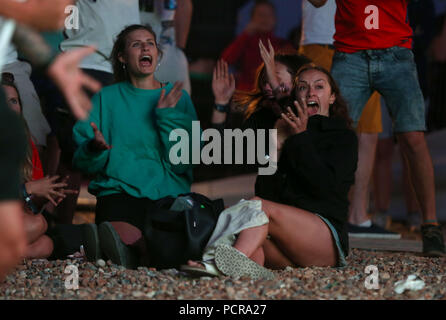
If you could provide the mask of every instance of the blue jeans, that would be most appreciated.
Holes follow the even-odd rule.
[[[371,50],[364,50],[353,53],[335,52],[331,72],[340,89],[341,94],[347,102],[350,116],[356,126],[365,105],[374,90],[378,91],[384,99],[394,122],[394,132],[426,131],[424,98],[419,85],[417,72],[412,51],[406,48],[396,46],[387,49]]]

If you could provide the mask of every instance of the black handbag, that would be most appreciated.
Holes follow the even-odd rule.
[[[157,201],[154,209],[147,213],[145,222],[144,235],[148,255],[149,267],[153,267],[158,269],[177,268],[182,264],[186,264],[188,260],[201,260],[204,247],[207,243],[216,225],[219,215],[224,209],[223,199],[212,200],[202,195],[196,193],[180,194],[180,196],[190,196],[193,200],[193,208],[180,211],[169,210],[176,198],[172,197],[163,198]]]

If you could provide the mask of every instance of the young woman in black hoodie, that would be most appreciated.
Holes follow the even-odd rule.
[[[296,80],[294,110],[288,106],[279,114],[273,110],[265,110],[253,113],[247,123],[259,128],[269,123],[269,128],[275,127],[278,131],[277,147],[279,160],[277,170],[274,175],[259,175],[256,182],[255,191],[256,196],[253,200],[261,200],[263,210],[269,218],[267,229],[268,237],[256,254],[258,263],[273,269],[281,269],[287,266],[342,266],[346,264],[345,257],[348,253],[348,237],[346,229],[349,202],[347,196],[349,190],[354,181],[357,159],[357,138],[352,128],[346,105],[340,94],[338,87],[329,72],[322,68],[314,65],[306,65],[298,72]]]

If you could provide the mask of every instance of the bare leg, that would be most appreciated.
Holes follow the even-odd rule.
[[[423,217],[424,220],[436,220],[435,188],[434,181],[434,173],[432,161],[424,136],[424,132],[409,132],[405,133],[399,133],[398,138],[403,152],[406,156],[408,161],[414,187]]]
[[[268,224],[256,227],[243,230],[239,235],[234,245],[234,249],[235,248],[246,255],[247,257],[251,257],[262,246],[266,239],[268,232]]]
[[[128,223],[124,222],[110,222],[110,223],[114,228],[119,235],[121,239],[126,245],[130,245],[134,244],[139,240],[142,238],[142,234],[140,230],[136,227]]]
[[[30,259],[34,259],[45,258],[49,257],[52,253],[54,247],[53,246],[53,242],[48,236],[44,235],[40,237],[36,240],[36,241],[28,245],[26,250],[26,254],[25,258]]]
[[[292,261],[281,252],[273,241],[269,240],[266,240],[263,246],[264,253],[265,257],[265,267],[272,269],[279,270],[286,268],[288,266],[295,267],[295,266]]]
[[[394,146],[393,138],[386,138],[384,139],[379,139],[377,146],[377,149],[375,163],[375,168],[373,174],[373,190],[375,203],[375,207],[378,212],[383,212],[389,210],[392,188],[392,161]]]
[[[24,225],[27,239],[27,243],[30,244],[34,242],[39,239],[42,235],[44,235],[47,229],[47,223],[45,219],[41,214],[35,215],[27,213],[25,213],[24,216]]]
[[[349,222],[357,225],[370,219],[367,213],[367,207],[369,192],[369,185],[374,163],[376,147],[378,138],[378,134],[374,133],[360,133],[358,136],[359,141],[358,160],[358,166],[355,175],[355,183],[350,192],[349,196],[351,203],[349,211]]]
[[[59,165],[60,155],[61,152],[59,146],[56,136],[50,134],[47,138],[47,149],[45,162],[44,166],[44,170],[45,174],[51,175],[56,175],[57,169]]]
[[[283,256],[287,257],[293,264],[305,267],[310,266],[336,266],[338,254],[335,243],[330,230],[323,220],[314,214],[304,210],[297,208],[265,200],[256,197],[251,200],[262,200],[262,208],[269,218],[268,231],[275,245],[279,249]],[[268,255],[269,251],[264,249],[266,262],[270,260]]]
[[[64,200],[60,204],[57,208],[56,215],[57,223],[64,224],[72,224],[73,219],[75,211],[77,204],[79,194],[68,194]],[[81,179],[81,173],[78,171],[73,171],[73,169],[69,168],[60,161],[58,172],[61,177],[69,176],[67,183],[69,189],[80,191]]]
[[[419,212],[419,207],[415,191],[413,185],[413,180],[411,176],[409,165],[407,158],[404,154],[400,147],[400,151],[403,164],[403,190],[404,196],[407,212]]]

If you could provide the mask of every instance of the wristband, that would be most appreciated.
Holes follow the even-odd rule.
[[[28,194],[28,193],[26,190],[25,184],[23,184],[21,185],[23,200],[24,200],[27,207],[35,214],[39,213],[33,202],[32,201],[32,195]]]
[[[215,103],[217,104],[215,104],[215,109],[220,112],[225,113],[229,113],[230,109],[229,107],[229,103],[224,105],[220,104]]]

